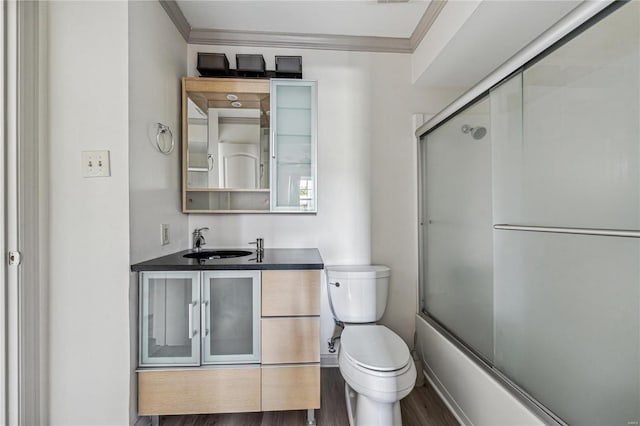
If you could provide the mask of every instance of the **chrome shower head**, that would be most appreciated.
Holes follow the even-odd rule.
[[[480,140],[481,139],[485,136],[487,132],[486,128],[482,126],[474,127],[464,124],[461,129],[463,133],[470,133],[472,137],[476,140]]]

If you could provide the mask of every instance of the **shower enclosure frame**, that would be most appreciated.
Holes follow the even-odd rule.
[[[499,383],[543,421],[548,424],[567,424],[552,412],[494,367],[492,362],[458,338],[437,320],[429,315],[425,308],[424,282],[426,278],[424,262],[426,206],[423,194],[425,179],[423,166],[426,153],[422,149],[422,139],[427,134],[488,95],[489,91],[523,69],[575,37],[626,3],[609,1],[599,2],[585,2],[577,7],[544,33],[440,112],[427,121],[415,131],[417,144],[418,180],[418,257],[419,261],[418,314],[422,318],[484,371]],[[506,224],[495,224],[494,229],[594,235],[612,235],[630,237],[640,237],[640,232],[631,230],[608,230],[588,228],[528,227]]]

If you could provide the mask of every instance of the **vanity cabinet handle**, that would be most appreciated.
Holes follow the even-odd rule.
[[[201,332],[202,338],[206,337],[208,334],[208,330],[206,330],[206,302],[202,302],[201,305]]]
[[[188,309],[188,326],[189,330],[188,331],[188,335],[189,339],[192,339],[194,334],[193,331],[193,311],[194,303],[190,303]]]
[[[275,129],[273,129],[271,133],[271,154],[273,159],[277,158],[276,157],[275,146]]]
[[[338,282],[334,282],[336,283],[329,282],[329,285],[332,285],[336,287],[340,287],[340,283]]]

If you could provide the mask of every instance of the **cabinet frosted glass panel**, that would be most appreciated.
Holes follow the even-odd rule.
[[[522,121],[521,136],[512,131],[510,139],[496,138],[497,162],[495,194],[496,202],[496,223],[588,228],[640,229],[640,179],[638,159],[640,155],[640,104],[637,97],[640,92],[640,5],[636,2],[630,2],[525,70],[522,77],[522,96],[516,93],[508,86],[492,92],[492,104],[500,103],[510,108],[511,125]],[[515,96],[523,103],[510,102],[509,96]],[[517,117],[518,109],[522,114],[522,120]]]
[[[317,198],[316,145],[316,85],[315,81],[289,80],[279,80],[272,80],[271,87],[272,108],[271,113],[271,126],[274,133],[271,166],[271,202],[273,211],[306,211],[313,212],[317,210],[316,202]]]
[[[628,238],[507,231],[495,231],[496,264],[495,275],[495,366],[569,424],[600,425],[622,425],[635,424],[640,418],[640,239]]]
[[[203,298],[202,302],[204,311],[203,324],[203,363],[255,363],[259,362],[260,333],[259,329],[260,307],[260,271],[216,271],[203,273]]]
[[[422,270],[426,280],[423,295],[423,307],[444,326],[488,359],[492,359],[493,345],[492,279],[493,281],[491,178],[491,133],[489,129],[489,102],[487,97],[427,135],[422,141],[423,169],[423,236],[423,261]],[[484,128],[488,131],[483,138],[477,139],[461,130],[464,125]]]
[[[141,323],[140,337],[141,353],[140,365],[199,365],[199,333],[197,320],[200,316],[199,303],[200,299],[199,294],[200,285],[198,273],[180,272],[143,272],[141,276]]]

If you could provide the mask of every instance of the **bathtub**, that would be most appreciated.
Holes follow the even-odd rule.
[[[446,337],[446,332],[436,322],[419,313],[416,317],[416,349],[422,361],[426,378],[435,389],[461,424],[470,425],[543,425],[551,423],[530,401],[518,396],[516,391],[510,389],[491,373],[491,368],[478,359],[475,355],[458,343]]]

